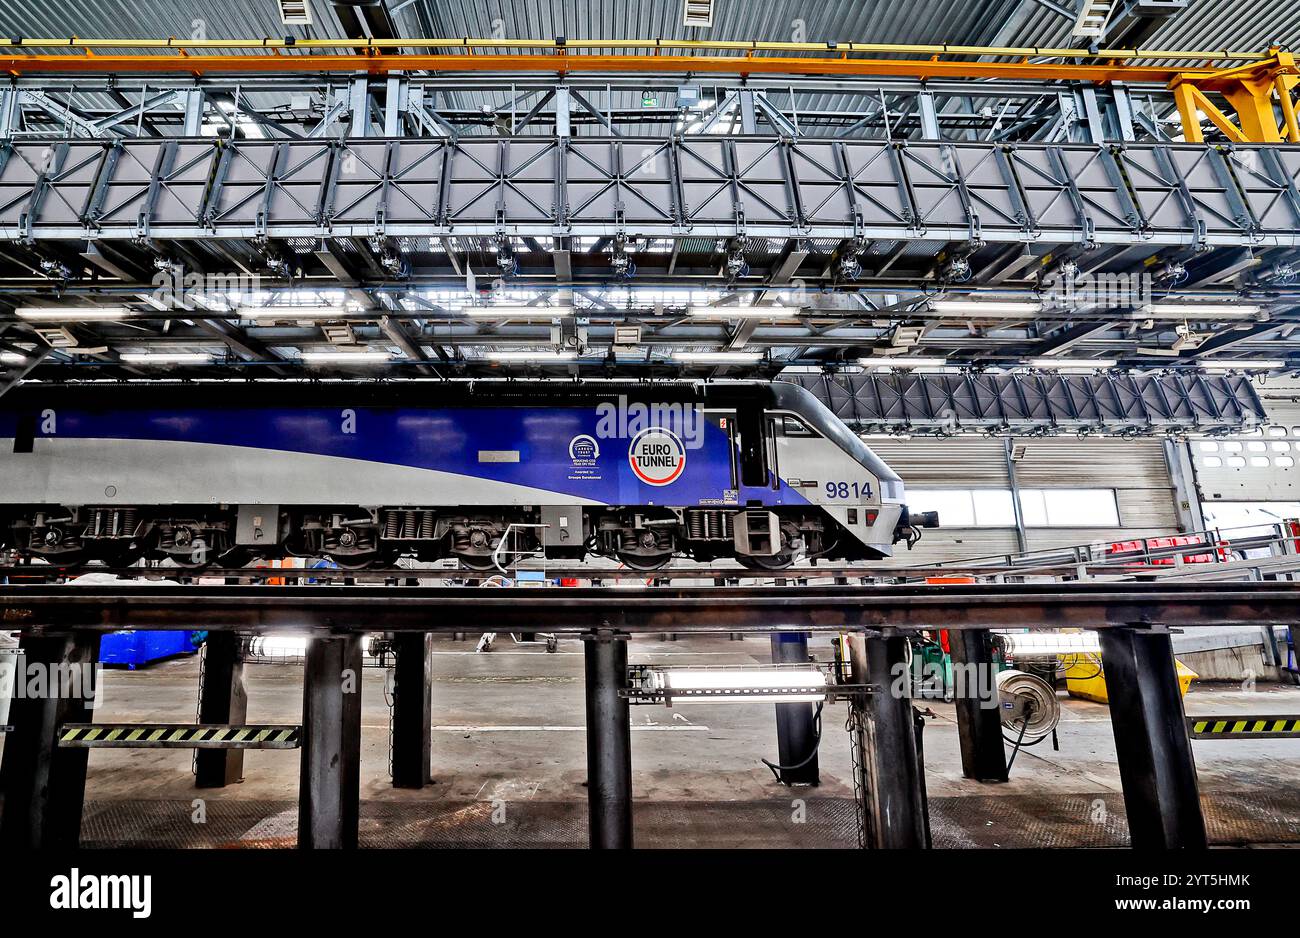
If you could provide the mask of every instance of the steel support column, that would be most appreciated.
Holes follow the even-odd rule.
[[[1196,771],[1178,684],[1169,633],[1139,628],[1112,628],[1098,631],[1132,847],[1139,848],[1206,848],[1207,836],[1200,805]]]
[[[993,660],[991,631],[979,630],[953,630],[948,633],[957,687],[955,701],[963,776],[983,782],[1003,782],[1008,780],[1008,773]]]
[[[393,637],[396,654],[393,695],[392,783],[394,787],[419,789],[430,781],[432,768],[432,663],[433,637],[431,633],[403,633]]]
[[[303,731],[299,801],[299,848],[356,848],[358,840],[362,657],[362,635],[352,634],[310,639],[306,653],[304,680]]]
[[[778,770],[780,781],[786,785],[802,784],[819,785],[818,738],[814,704],[808,703],[775,704],[778,748]],[[782,632],[771,635],[772,662],[776,664],[808,664],[808,632]]]
[[[855,786],[862,801],[864,835],[863,845],[870,848],[925,848],[929,842],[928,823],[907,673],[907,638],[903,636],[853,635],[848,639],[853,683],[876,685],[879,691],[852,702]]]
[[[605,629],[585,636],[586,726],[588,769],[589,835],[591,848],[599,849],[627,849],[633,846],[630,722],[629,701],[618,693],[626,686],[627,660],[627,637]]]
[[[200,724],[242,725],[247,723],[248,704],[244,678],[241,635],[236,632],[210,632],[206,642],[198,718]],[[243,749],[201,749],[196,752],[195,769],[197,788],[217,788],[242,781],[244,756]]]
[[[75,848],[79,841],[89,749],[61,748],[57,745],[58,729],[64,723],[89,723],[93,720],[100,638],[96,633],[77,632],[60,635],[21,638],[9,721],[14,729],[6,736],[0,776],[4,792],[4,810],[0,828],[0,846],[13,849]]]

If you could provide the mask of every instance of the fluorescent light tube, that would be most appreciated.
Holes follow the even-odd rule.
[[[689,306],[689,313],[692,318],[723,320],[740,319],[787,319],[796,318],[802,310],[787,306],[771,305],[761,306]]]
[[[488,352],[485,357],[490,360],[501,362],[572,362],[578,359],[577,353],[569,351],[524,351],[506,351]]]
[[[1260,311],[1261,306],[1250,304],[1223,304],[1190,302],[1181,304],[1150,304],[1143,308],[1148,312],[1159,315],[1195,316],[1202,315],[1254,315]]]
[[[456,310],[457,314],[468,318],[481,319],[550,319],[567,317],[574,313],[572,306],[554,306],[500,305],[498,306],[480,306],[462,307]]]
[[[820,701],[826,698],[827,677],[824,672],[811,668],[799,669],[668,669],[655,673],[653,685],[674,703],[747,700],[790,703]]]
[[[118,320],[126,318],[132,315],[131,311],[123,307],[78,308],[66,307],[20,307],[15,310],[16,317],[32,321],[72,322],[87,321]]]
[[[1079,368],[1086,369],[1111,368],[1118,364],[1116,359],[1101,358],[1091,359],[1042,357],[1027,359],[1027,364],[1032,367],[1049,370]]]
[[[881,368],[898,368],[903,369],[918,368],[943,367],[953,365],[946,358],[926,357],[901,357],[895,358],[883,357],[859,358],[858,363],[865,367],[876,369]]]
[[[213,357],[211,353],[157,352],[123,352],[120,356],[121,360],[128,363],[147,364],[203,364],[210,363]]]
[[[389,352],[367,351],[304,351],[300,354],[303,361],[315,363],[381,363],[390,361],[393,357]]]
[[[273,305],[271,306],[241,306],[234,313],[238,318],[253,319],[298,319],[321,318],[344,318],[350,311],[344,307],[327,305]]]
[[[1017,314],[1030,315],[1040,312],[1042,308],[1040,303],[1004,301],[967,301],[940,300],[931,302],[930,306],[933,311],[943,313],[974,314]]]
[[[1258,359],[1240,359],[1236,360],[1225,359],[1221,360],[1203,360],[1196,363],[1200,366],[1209,370],[1268,370],[1284,368],[1289,364],[1284,360]]]
[[[756,363],[762,359],[763,353],[734,351],[726,352],[680,352],[673,352],[671,357],[677,361],[685,363],[712,364]]]

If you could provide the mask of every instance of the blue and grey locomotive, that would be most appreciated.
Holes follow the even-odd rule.
[[[93,559],[124,565],[144,556],[196,567],[215,562],[231,567],[252,557],[318,556],[352,569],[413,556],[424,561],[456,557],[467,567],[486,569],[508,552],[537,552],[552,558],[610,557],[639,569],[654,569],[678,555],[704,561],[731,557],[751,567],[778,569],[798,560],[883,558],[913,530],[899,477],[809,392],[787,383],[562,386],[516,382],[467,384],[279,385],[267,383],[22,387],[0,400],[0,547],[67,566]]]

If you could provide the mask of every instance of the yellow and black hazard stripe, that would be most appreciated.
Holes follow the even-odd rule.
[[[1300,738],[1300,715],[1231,715],[1227,716],[1203,716],[1187,717],[1188,734],[1194,739],[1274,738]]]
[[[154,724],[68,724],[60,728],[58,743],[61,747],[84,748],[297,748],[300,744],[300,727],[289,725],[251,725],[245,726]]]

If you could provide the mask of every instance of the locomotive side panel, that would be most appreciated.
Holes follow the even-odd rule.
[[[0,409],[0,546],[68,565],[92,558],[127,563],[144,555],[198,566],[218,558],[232,565],[250,556],[321,555],[353,567],[410,556],[428,560],[451,556],[484,568],[513,531],[518,546],[576,560],[593,553],[649,570],[681,555],[704,561],[731,556],[750,565],[779,569],[799,556],[855,559],[889,555],[904,508],[901,480],[802,388],[734,387],[664,405],[594,394],[532,401],[517,392],[507,404],[485,394],[463,406],[431,399],[426,407],[386,403],[341,406],[348,397],[329,392],[267,408],[245,388],[203,393],[180,387],[171,409],[130,403],[141,399],[111,391],[88,405],[85,392],[48,410]],[[567,507],[582,526],[551,539],[542,520]],[[254,543],[238,532],[257,531]]]

